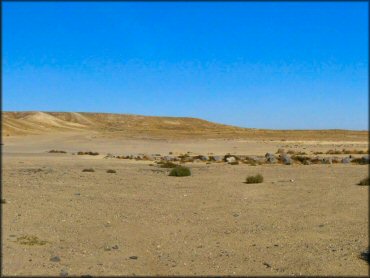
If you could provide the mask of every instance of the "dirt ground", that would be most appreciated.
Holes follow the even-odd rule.
[[[349,148],[368,150],[368,142],[236,140],[159,140],[107,139],[91,133],[87,134],[12,137],[4,139],[2,162],[2,190],[4,199],[2,224],[3,230],[2,239],[3,275],[51,275],[55,276],[86,275],[268,275],[341,275],[368,276],[369,265],[358,256],[368,248],[368,186],[357,186],[358,181],[368,176],[368,165],[337,164],[327,165],[231,165],[224,163],[185,163],[192,171],[191,177],[169,177],[167,169],[160,168],[149,161],[103,159],[106,154],[187,152],[223,154],[227,153],[254,154],[274,153],[281,147],[307,151]],[[265,177],[262,184],[244,184],[246,176],[258,173]],[[98,151],[102,155],[94,156],[71,155],[77,151]],[[47,153],[50,149],[66,150],[66,154]],[[86,168],[93,168],[96,172],[81,172]],[[109,169],[117,170],[115,174],[105,173]]]

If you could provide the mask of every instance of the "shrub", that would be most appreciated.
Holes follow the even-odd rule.
[[[369,177],[363,179],[357,184],[360,185],[369,185]]]
[[[83,169],[82,172],[94,172],[96,171],[92,168],[85,168],[87,169]]]
[[[165,162],[161,162],[157,163],[161,165],[159,166],[162,168],[174,168],[178,166],[178,165],[172,162],[167,161]]]
[[[55,149],[51,150],[50,149],[49,153],[68,153],[66,151],[58,150],[53,150]]]
[[[249,184],[258,183],[262,183],[263,181],[263,176],[260,174],[258,174],[254,176],[248,176],[246,179],[246,183]]]
[[[174,168],[173,168],[169,174],[169,176],[175,176],[179,177],[186,176],[190,176],[191,174],[191,172],[189,168],[184,166],[178,166]]]
[[[116,170],[110,169],[105,172],[109,173],[116,173]]]
[[[92,151],[84,152],[80,151],[76,154],[81,155],[91,155],[96,156],[94,155],[99,155],[99,153],[97,152],[90,152]]]

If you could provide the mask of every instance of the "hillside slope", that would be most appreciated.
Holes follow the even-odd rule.
[[[356,141],[368,141],[368,131],[328,130],[280,130],[250,129],[214,123],[200,119],[195,118],[177,117],[159,117],[121,114],[91,113],[61,112],[2,112],[2,126],[3,136],[15,136],[62,132],[95,132],[109,136],[114,136],[138,138],[208,138],[230,138],[277,140],[333,140]]]

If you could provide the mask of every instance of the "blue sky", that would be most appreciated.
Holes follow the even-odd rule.
[[[368,129],[368,3],[291,2],[268,3],[260,2],[215,2],[189,3],[175,2],[107,3],[99,2],[61,3],[53,2],[17,3],[3,2],[3,111],[37,110],[51,111],[107,112],[165,116],[178,116],[197,117],[216,122],[254,128],[293,129]]]

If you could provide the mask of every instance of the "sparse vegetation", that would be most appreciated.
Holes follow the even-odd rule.
[[[25,235],[27,236],[18,237],[16,241],[21,244],[23,245],[27,245],[31,246],[36,245],[44,245],[49,242],[41,240],[38,237],[30,235]]]
[[[158,164],[159,164],[161,168],[174,168],[178,166],[179,165],[172,162],[168,161],[165,162],[158,162]]]
[[[296,161],[300,161],[299,162],[306,165],[307,162],[310,161],[310,158],[305,156],[299,155],[293,155],[291,158]]]
[[[79,155],[92,155],[95,156],[100,154],[97,152],[92,152],[90,151],[86,152],[80,151],[76,154]]]
[[[96,171],[92,168],[85,168],[87,169],[83,169],[82,172],[94,172]]]
[[[189,168],[184,166],[178,166],[174,168],[173,168],[169,174],[169,176],[174,176],[178,177],[189,176],[191,175],[191,172]]]
[[[51,150],[50,149],[49,153],[68,153],[66,151],[60,150],[53,150],[55,149]]]
[[[110,169],[105,172],[109,173],[116,173],[116,170]]]
[[[300,151],[289,150],[288,149],[287,154],[296,155],[306,155],[307,153]]]
[[[247,184],[262,183],[263,181],[264,180],[262,175],[260,174],[258,174],[254,176],[249,176],[246,178],[246,182]]]
[[[240,163],[238,161],[234,161],[229,163],[231,165],[238,165]]]
[[[368,185],[369,185],[369,177],[363,179],[357,184],[359,185],[363,185],[361,186]]]

